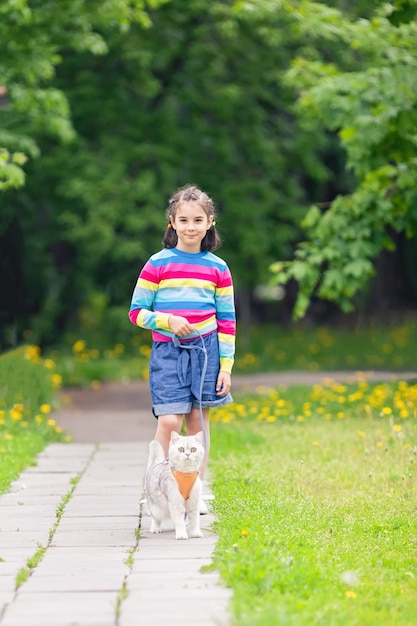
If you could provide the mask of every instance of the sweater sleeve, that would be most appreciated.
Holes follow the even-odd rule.
[[[142,328],[153,330],[170,330],[168,323],[170,314],[153,311],[153,307],[156,293],[158,289],[159,281],[157,269],[149,260],[141,271],[133,293],[129,313],[129,317],[132,323]]]
[[[232,277],[229,269],[227,268],[221,274],[215,293],[216,311],[218,330],[220,365],[220,370],[231,373],[234,361],[235,349],[236,320],[234,298],[234,293]]]

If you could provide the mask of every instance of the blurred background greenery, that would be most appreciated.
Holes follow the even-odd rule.
[[[94,362],[108,360],[108,376],[115,375],[111,362],[135,357],[134,370],[142,377],[149,338],[129,325],[127,312],[137,275],[147,258],[161,247],[167,199],[179,186],[194,182],[213,196],[218,212],[218,227],[224,243],[219,253],[229,263],[234,277],[240,337],[236,371],[282,368],[378,367],[411,368],[416,331],[412,326],[417,303],[417,161],[415,157],[417,117],[417,56],[416,1],[401,0],[389,3],[366,0],[303,1],[105,0],[101,3],[5,0],[0,8],[0,269],[1,280],[0,351],[26,343],[38,345],[58,358],[66,383],[82,379],[64,360],[78,340],[77,364],[94,380]]]

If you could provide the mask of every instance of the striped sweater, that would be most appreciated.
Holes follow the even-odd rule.
[[[143,328],[152,330],[153,341],[172,341],[172,332],[167,324],[170,315],[184,316],[200,333],[203,337],[217,330],[219,339],[220,369],[230,373],[233,365],[235,346],[235,312],[232,277],[226,262],[210,252],[189,253],[173,248],[162,250],[151,257],[141,271],[133,293],[129,316],[132,323]],[[198,332],[187,335],[187,340],[198,336]]]

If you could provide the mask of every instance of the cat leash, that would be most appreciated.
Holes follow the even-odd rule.
[[[203,337],[200,332],[196,329],[202,344],[203,345],[182,343],[177,335],[173,335],[173,343],[175,347],[188,350],[199,350],[203,352],[204,358],[203,366],[201,372],[199,394],[198,402],[199,404],[199,412],[201,427],[203,434],[204,448],[207,452],[207,435],[204,420],[202,402],[204,383],[208,365],[208,354]]]

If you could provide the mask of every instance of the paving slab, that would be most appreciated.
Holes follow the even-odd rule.
[[[149,532],[150,518],[142,509],[143,483],[149,442],[130,442],[75,445],[76,456],[71,460],[68,444],[51,444],[41,456],[39,471],[24,471],[14,486],[15,491],[0,497],[0,558],[0,621],[1,626],[128,626],[161,626],[167,623],[199,626],[227,624],[230,592],[220,585],[217,574],[201,572],[201,567],[210,563],[216,537],[209,528],[214,518],[211,514],[200,517],[205,538],[177,542],[172,522],[166,522],[162,534],[154,535]],[[14,586],[17,573],[37,551],[40,543],[46,548],[44,555],[25,582],[16,590]],[[181,609],[172,611],[161,605],[160,598],[167,598],[168,604],[181,604]],[[59,519],[56,514],[56,507],[67,494],[69,498]],[[118,602],[120,614],[116,617]],[[206,484],[205,491],[211,495]]]
[[[10,605],[0,621],[2,626],[114,626],[115,622],[114,618],[117,596],[114,591],[106,592],[52,592],[48,590],[44,592],[23,592],[23,584],[14,602]]]

